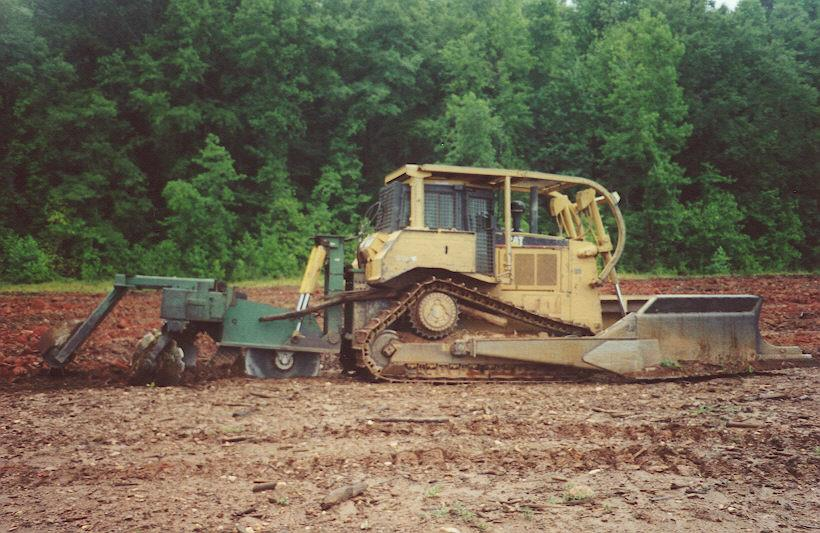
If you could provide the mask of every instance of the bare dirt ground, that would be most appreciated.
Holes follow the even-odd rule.
[[[130,387],[124,383],[127,358],[143,331],[159,325],[157,293],[130,294],[79,354],[69,373],[50,377],[36,356],[36,344],[47,323],[86,316],[100,299],[100,295],[0,295],[0,531],[156,530],[247,531],[541,531],[545,530],[802,531],[820,530],[820,369],[792,368],[733,377],[640,384],[597,381],[531,384],[374,384],[338,377],[328,370],[321,378],[281,381],[224,378],[170,388]],[[692,292],[753,292],[766,297],[760,326],[766,339],[777,344],[797,344],[817,358],[820,353],[820,280],[816,276],[671,279],[625,282],[627,293]],[[324,511],[320,503],[332,490],[361,481],[368,483],[364,493]],[[293,288],[248,290],[251,298],[288,306],[296,299]],[[274,489],[253,493],[257,482],[280,482]]]

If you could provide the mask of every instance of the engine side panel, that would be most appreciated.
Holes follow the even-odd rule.
[[[442,269],[460,273],[472,273],[476,271],[476,241],[474,232],[406,229],[392,233],[376,255],[370,258],[364,266],[367,282],[374,284],[383,284],[411,270],[422,268]]]

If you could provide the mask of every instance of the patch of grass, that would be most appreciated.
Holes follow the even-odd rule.
[[[40,283],[26,284],[8,284],[0,283],[0,293],[72,293],[95,294],[107,293],[113,288],[113,275],[111,278],[97,281],[65,280],[59,280]],[[301,281],[297,278],[287,278],[246,280],[235,282],[229,282],[228,285],[243,288],[258,288],[292,286],[298,286]]]
[[[820,446],[815,446],[814,451],[814,453],[815,455],[820,457]]]
[[[699,278],[733,277],[783,276],[784,277],[814,275],[818,274],[818,269],[810,270],[780,271],[765,271],[744,273],[740,273],[736,276],[721,274],[678,273],[668,270],[662,269],[652,272],[618,272],[618,277],[623,280],[667,279],[682,278],[680,279]]]
[[[479,519],[476,514],[462,503],[457,501],[451,505],[443,504],[439,507],[430,513],[435,518],[443,518],[449,516],[453,516],[470,525],[482,531],[486,530],[490,527],[487,523]]]
[[[660,362],[660,366],[664,368],[671,369],[680,369],[681,367],[680,363],[678,361],[669,359],[662,359]]]
[[[471,523],[476,520],[476,516],[474,512],[465,507],[461,502],[457,502],[452,506],[451,512],[456,516],[466,522]]]
[[[563,503],[586,501],[593,498],[595,495],[592,489],[585,485],[577,485],[570,483],[564,486],[564,490],[561,496]]]
[[[713,407],[708,405],[701,405],[691,410],[691,414],[695,416],[701,415],[703,414],[710,413],[713,409]]]
[[[284,497],[276,497],[272,499],[273,503],[280,506],[288,506],[289,504],[289,500],[288,498],[283,496]]]
[[[110,280],[90,281],[68,280],[62,280],[39,283],[27,284],[0,284],[0,293],[52,293],[59,292],[92,294],[109,292],[113,285],[113,276]]]
[[[234,434],[241,433],[244,429],[240,426],[224,426],[221,430],[223,433],[228,434]]]
[[[436,484],[427,489],[427,490],[424,495],[427,498],[437,498],[441,492],[442,491],[442,487]]]
[[[532,521],[534,517],[534,513],[533,509],[527,506],[526,506],[519,507],[524,519],[528,521]]]

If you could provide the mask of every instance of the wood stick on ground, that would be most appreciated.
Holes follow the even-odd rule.
[[[262,483],[258,483],[253,485],[252,490],[255,493],[275,489],[277,485],[277,482],[266,482]]]
[[[643,454],[648,451],[648,447],[643,447],[635,453],[631,458],[632,461],[634,461]]]
[[[610,410],[597,407],[591,407],[590,409],[594,412],[608,414],[614,417],[626,417],[631,415],[631,413],[627,412]]]
[[[738,421],[730,421],[726,423],[726,427],[734,428],[757,429],[764,427],[764,424],[756,422]]]
[[[399,417],[381,417],[370,419],[374,422],[385,423],[446,423],[450,421],[450,419],[446,417],[411,418]]]
[[[228,443],[230,443],[241,442],[249,439],[251,437],[243,436],[231,436],[229,437],[223,437],[223,442]]]
[[[321,509],[326,510],[338,504],[348,500],[361,494],[366,490],[367,485],[364,481],[336,489],[327,495],[321,503]]]

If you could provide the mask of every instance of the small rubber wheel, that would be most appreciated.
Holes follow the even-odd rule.
[[[245,360],[245,372],[248,376],[260,378],[281,379],[300,377],[313,377],[319,375],[320,365],[320,354],[316,353],[278,351],[253,348],[244,349]]]

